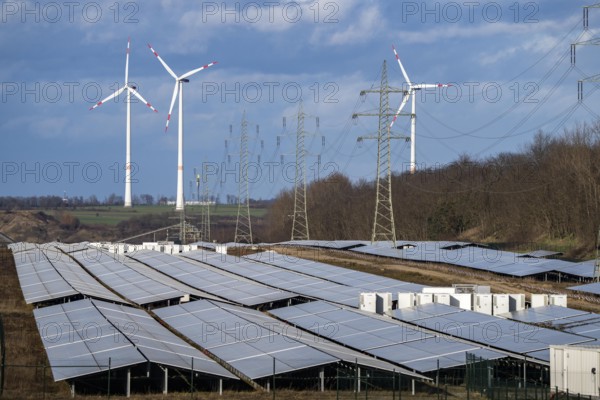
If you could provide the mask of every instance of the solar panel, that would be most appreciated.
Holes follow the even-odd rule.
[[[211,359],[206,356],[198,350],[185,342],[159,323],[144,311],[130,307],[98,301],[92,302],[113,326],[118,328],[121,333],[134,343],[136,347],[149,361],[163,365],[192,370],[192,359],[194,360],[193,369],[202,373],[236,379],[237,378]]]
[[[470,243],[460,242],[407,242],[403,244],[398,244],[397,248],[392,247],[391,243],[381,242],[373,245],[369,245],[348,249],[354,252],[405,260],[411,260],[421,262],[436,262],[450,264],[478,270],[482,270],[510,276],[521,277],[536,275],[556,271],[562,271],[577,276],[590,277],[590,266],[577,267],[576,264],[561,260],[534,258],[525,258],[522,254],[476,246]]]
[[[568,287],[567,289],[571,290],[600,295],[600,282],[596,282],[587,284]]]
[[[129,256],[132,258],[138,260],[162,273],[167,275],[181,282],[218,297],[224,299],[248,306],[252,306],[296,297],[295,293],[279,290],[229,274],[225,274],[208,267],[203,267],[197,264],[178,257],[158,252],[146,250],[141,250]]]
[[[362,289],[363,291],[382,292],[392,292],[396,298],[398,292],[420,292],[426,286],[411,283],[363,272],[335,266],[323,263],[290,256],[278,254],[274,252],[261,252],[243,258],[261,262],[288,270],[323,279],[338,283],[343,285]]]
[[[337,358],[290,337],[285,337],[268,325],[260,324],[222,308],[218,305],[207,300],[202,300],[156,310],[156,314],[164,321],[199,345],[237,369],[250,378],[255,379],[271,375],[273,371],[273,360],[275,360],[275,372],[279,374],[337,362]]]
[[[524,310],[510,312],[502,315],[513,320],[529,323],[538,323],[545,322],[578,316],[585,315],[590,315],[591,313],[570,308],[552,305],[547,305],[547,306],[524,309]]]
[[[192,357],[194,361],[194,371],[234,379],[238,379],[215,362],[176,336],[143,311],[126,306],[88,299],[34,310],[35,316],[43,343],[49,358],[55,381],[67,379],[108,370],[110,357],[110,368],[117,368],[151,361],[162,365],[191,370]]]
[[[365,290],[350,287],[315,277],[305,275],[273,266],[243,258],[199,251],[192,251],[182,255],[182,257],[192,259],[239,276],[274,287],[299,294],[310,298],[323,299],[336,303],[343,304],[358,308],[359,294]]]
[[[333,310],[331,304],[319,301],[310,304],[310,310],[306,304],[271,310],[270,313],[290,323],[323,336],[327,339],[391,362],[415,369],[420,372],[428,372],[436,369],[438,360],[442,366],[464,365],[466,359],[465,352],[481,349],[479,345],[463,342],[452,338],[448,339],[438,335],[427,333],[422,330],[395,320],[391,320],[375,315],[338,307]],[[458,360],[451,358],[452,354],[459,354]],[[505,357],[497,353],[496,357]]]
[[[546,349],[552,344],[572,344],[588,342],[592,340],[582,336],[527,324],[466,310],[453,313],[448,313],[425,318],[412,319],[411,322],[421,327],[456,337],[485,346],[518,354],[525,354]],[[392,317],[402,321],[404,315],[412,316],[403,310],[393,310]],[[419,310],[425,306],[417,306],[412,308]]]
[[[141,353],[127,340],[115,340],[116,329],[98,311],[89,300],[82,300],[75,302],[67,303],[33,310],[40,335],[47,354],[55,382],[108,370],[109,366],[109,358],[111,368],[117,368],[147,362]]]
[[[185,293],[166,285],[159,281],[150,278],[122,263],[104,252],[95,250],[93,253],[87,252],[82,252],[72,253],[71,256],[84,266],[87,270],[112,289],[131,301],[137,304],[141,305],[181,298]]]
[[[49,300],[77,295],[78,293],[56,270],[39,249],[32,248],[18,253],[13,254],[20,285],[27,304],[37,303]]]
[[[219,304],[220,307],[245,319],[254,324],[266,326],[278,333],[294,339],[314,348],[315,348],[351,364],[358,363],[358,365],[383,370],[392,371],[394,370],[405,375],[423,378],[423,376],[384,361],[340,345],[321,337],[316,336],[275,319],[261,312],[255,310],[224,304]],[[319,302],[305,303],[305,305],[315,304]]]

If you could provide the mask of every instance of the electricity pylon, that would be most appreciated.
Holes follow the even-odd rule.
[[[376,136],[362,136],[358,138],[359,142],[366,139],[376,139],[378,144],[377,149],[377,172],[375,213],[372,233],[371,242],[382,241],[390,241],[395,248],[396,246],[396,237],[393,210],[391,182],[391,139],[401,139],[408,140],[409,138],[405,136],[392,135],[391,131],[389,118],[395,116],[389,106],[389,93],[402,93],[406,94],[406,90],[393,88],[388,85],[387,72],[387,62],[384,60],[381,72],[381,78],[380,87],[378,88],[361,91],[361,97],[369,93],[379,93],[379,111],[377,114],[371,113],[359,113],[353,114],[353,118],[360,116],[375,116],[379,117],[378,131]],[[412,116],[413,115],[403,113],[402,115]]]
[[[249,203],[248,161],[248,138],[246,114],[244,110],[241,124],[240,151],[238,190],[238,208],[235,234],[234,243],[253,243]]]
[[[304,121],[305,115],[303,111],[302,102],[300,101],[297,121],[296,146],[296,160],[294,194],[294,209],[291,240],[309,240],[309,229],[307,213],[306,196],[306,152],[304,140],[305,140]]]

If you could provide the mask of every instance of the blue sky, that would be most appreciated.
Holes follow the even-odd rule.
[[[422,83],[452,83],[454,87],[417,96],[417,164],[429,167],[449,163],[464,153],[478,159],[524,148],[539,129],[556,134],[579,123],[595,121],[599,96],[593,83],[584,83],[584,102],[577,105],[577,80],[597,73],[600,50],[594,46],[578,46],[576,67],[570,66],[570,43],[593,38],[600,26],[600,9],[590,9],[589,31],[582,31],[582,1],[498,2],[369,1],[343,0],[248,2],[162,2],[3,2],[0,16],[1,84],[1,194],[22,196],[51,194],[77,196],[123,194],[125,151],[125,95],[90,112],[89,107],[123,85],[126,41],[131,36],[130,80],[136,83],[141,94],[159,110],[157,115],[138,103],[132,105],[132,159],[136,166],[132,193],[174,196],[176,188],[177,142],[177,113],[175,109],[169,132],[163,133],[174,82],[148,49],[149,42],[178,75],[217,59],[218,65],[194,75],[185,87],[185,190],[187,199],[194,168],[208,165],[211,194],[237,194],[235,165],[242,112],[247,111],[253,161],[251,197],[272,198],[282,189],[292,187],[296,117],[300,92],[308,115],[304,126],[309,133],[309,177],[314,179],[318,153],[321,157],[320,177],[339,170],[355,180],[375,178],[376,142],[356,143],[357,136],[375,133],[378,119],[366,116],[353,121],[352,112],[375,112],[379,100],[375,94],[361,99],[358,92],[377,85],[383,59],[388,61],[389,84],[400,88],[404,81],[390,46],[395,45],[412,81]],[[409,159],[409,144],[399,140],[393,144],[393,170],[404,170]],[[398,135],[409,134],[409,118],[401,117],[393,128]],[[392,109],[400,103],[400,95],[390,95]],[[234,128],[226,150],[224,141],[230,137],[230,124]]]

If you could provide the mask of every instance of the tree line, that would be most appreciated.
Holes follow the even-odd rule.
[[[447,165],[420,170],[411,175],[407,172],[392,175],[392,195],[397,238],[413,240],[464,240],[519,243],[567,240],[588,252],[594,247],[600,222],[600,122],[589,125],[580,125],[555,137],[540,131],[523,150],[501,154],[481,160],[476,160],[466,155]],[[355,183],[340,173],[323,180],[314,181],[307,186],[307,207],[311,239],[370,239],[373,222],[376,192],[375,182],[362,180]],[[293,208],[293,188],[279,194],[268,211],[263,236],[266,241],[275,242],[290,239]]]

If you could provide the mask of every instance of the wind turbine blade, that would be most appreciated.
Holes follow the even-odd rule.
[[[148,46],[153,53],[171,76],[176,79],[178,79],[178,78],[174,72],[171,69],[158,54],[151,46],[149,43]]]
[[[169,110],[166,123],[165,132],[169,129],[168,128],[172,112],[178,93],[179,86],[179,82],[178,79],[175,83],[175,85]]]
[[[159,112],[148,102],[134,89],[128,86],[127,88],[128,90],[148,107],[155,112]]]
[[[412,85],[412,88],[417,89],[432,88],[436,88],[449,87],[453,85],[449,84],[415,84],[417,85]]]
[[[126,57],[125,76],[125,85],[129,84],[128,83],[128,67],[129,63],[130,45],[130,38],[128,38],[128,40],[126,52]]]
[[[116,97],[122,93],[127,87],[128,86],[125,86],[120,89],[101,101],[100,101],[90,108],[89,110],[92,110],[100,106],[104,103]]]
[[[177,79],[184,79],[189,77],[202,70],[210,67],[218,63],[219,62],[215,61],[213,62],[212,62],[199,68],[195,69],[184,74],[180,77]]]
[[[401,62],[397,52],[394,46],[392,44],[393,51],[395,55],[397,61],[399,65],[403,75],[406,81],[410,86],[411,84],[411,82]]]
[[[392,128],[395,122],[401,111],[404,107],[408,100],[410,96],[410,92],[406,92],[398,109],[391,123],[390,124],[390,129]]]

